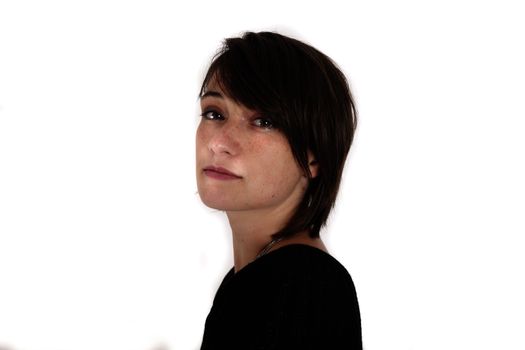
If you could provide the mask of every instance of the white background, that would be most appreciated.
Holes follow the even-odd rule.
[[[232,263],[229,230],[222,213],[205,208],[198,199],[194,177],[194,133],[198,119],[198,89],[206,67],[223,38],[248,30],[276,30],[309,42],[338,62],[349,78],[358,103],[360,121],[337,206],[324,236],[331,253],[347,267],[354,279],[360,300],[364,343],[366,350],[395,349],[525,349],[524,213],[525,205],[525,124],[524,13],[516,1],[353,1],[343,2],[321,1],[200,2],[91,0],[87,1],[4,1],[0,2],[0,346],[21,350],[104,350],[197,349],[216,287]]]

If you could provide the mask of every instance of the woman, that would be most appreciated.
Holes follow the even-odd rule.
[[[222,50],[215,56],[203,82],[200,93],[202,118],[196,133],[196,172],[199,195],[205,205],[226,212],[231,228],[233,241],[234,265],[221,283],[206,321],[202,349],[362,349],[359,307],[353,282],[346,269],[329,254],[319,235],[335,202],[346,157],[353,139],[356,122],[354,103],[344,75],[329,58],[311,46],[280,34],[267,32],[254,33],[248,32],[241,37],[226,39]]]

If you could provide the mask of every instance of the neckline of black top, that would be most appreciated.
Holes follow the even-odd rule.
[[[309,245],[297,243],[293,243],[276,249],[261,257],[251,262],[235,273],[233,266],[222,280],[217,291],[214,303],[220,299],[220,295],[227,289],[235,285],[248,283],[252,283],[253,278],[260,279],[268,282],[268,278],[280,280],[289,278],[285,276],[298,276],[297,273],[301,276],[310,275],[313,273],[324,278],[331,278],[326,274],[327,270],[331,276],[337,275],[351,278],[347,269],[334,257],[328,253],[318,248]],[[275,268],[285,263],[285,268],[276,270]],[[311,267],[305,269],[305,264]]]
[[[294,251],[298,252],[302,251],[315,254],[321,257],[327,258],[337,264],[340,265],[339,261],[330,254],[316,247],[304,244],[298,243],[292,243],[275,249],[245,265],[243,268],[236,272],[234,267],[232,267],[225,278],[225,279],[229,280],[234,277],[236,278],[248,272],[269,260],[272,260],[278,258],[284,254]]]

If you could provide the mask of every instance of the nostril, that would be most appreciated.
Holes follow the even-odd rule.
[[[224,142],[220,141],[217,141],[210,143],[209,150],[216,154],[231,154],[230,147]]]
[[[228,130],[222,129],[211,138],[209,144],[209,150],[215,154],[219,154],[234,155],[237,151],[239,147],[238,143],[232,136],[233,130]]]

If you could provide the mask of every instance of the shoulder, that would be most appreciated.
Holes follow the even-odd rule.
[[[338,260],[328,253],[324,251],[314,247],[302,244],[292,244],[283,247],[272,252],[253,262],[253,270],[263,274],[267,273],[280,278],[284,278],[290,281],[319,281],[337,283],[343,284],[348,283],[353,284],[351,277],[348,271]]]
[[[275,250],[253,262],[235,274],[229,273],[229,279],[241,289],[251,289],[250,295],[258,294],[275,303],[291,305],[295,303],[304,304],[328,305],[333,304],[341,305],[346,304],[357,305],[357,298],[353,281],[348,271],[336,258],[321,250],[307,245],[293,244]]]
[[[235,274],[232,268],[223,280],[219,288],[219,295],[227,291],[242,297],[248,295],[262,295],[266,300],[289,294],[291,290],[294,294],[312,298],[326,296],[331,300],[335,300],[340,297],[346,299],[356,299],[354,283],[347,269],[335,258],[329,254],[317,248],[301,244],[291,244],[275,250],[247,265]]]
[[[347,269],[335,258],[329,254],[319,249],[304,245],[290,245],[281,248],[267,255],[259,263],[259,277],[271,282],[267,289],[263,288],[265,296],[264,308],[259,315],[268,322],[263,325],[264,329],[272,330],[279,342],[309,345],[315,344],[328,345],[333,341],[337,344],[353,344],[360,341],[360,315],[356,291],[351,277]]]
[[[208,328],[213,328],[212,324],[222,329],[231,329],[244,336],[236,338],[239,344],[259,344],[259,347],[240,346],[237,348],[262,348],[284,349],[297,348],[306,349],[333,348],[344,344],[357,349],[360,341],[360,321],[359,308],[353,282],[346,268],[336,259],[329,254],[319,249],[305,245],[294,244],[282,247],[266,255],[247,265],[237,273],[233,273],[233,268],[226,276],[216,296],[213,310],[208,319]]]

